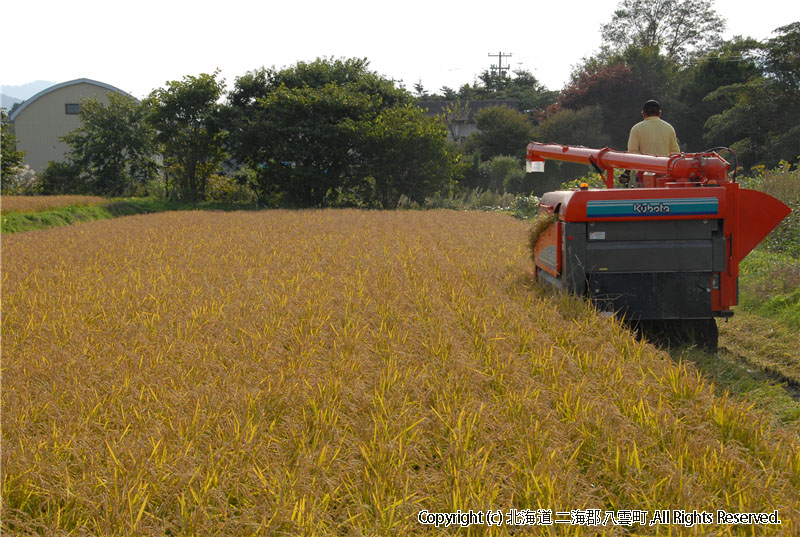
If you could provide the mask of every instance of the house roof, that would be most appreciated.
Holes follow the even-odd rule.
[[[47,94],[62,88],[83,83],[91,84],[118,93],[122,94],[135,99],[133,96],[124,91],[109,84],[85,78],[81,78],[53,85],[43,90],[26,100],[12,111],[9,117],[9,121],[13,122],[16,117],[27,107],[38,99]]]
[[[520,101],[516,99],[508,99],[504,100],[472,100],[463,102],[469,106],[469,119],[472,120],[477,112],[487,107],[500,106],[505,106],[513,110],[519,110]],[[452,100],[423,100],[416,103],[419,107],[426,111],[427,115],[439,115],[444,113],[446,109],[456,102]]]

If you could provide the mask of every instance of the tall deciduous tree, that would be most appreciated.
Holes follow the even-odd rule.
[[[414,171],[422,157],[438,163],[446,152],[446,131],[442,125],[407,106],[412,99],[409,93],[369,70],[366,59],[327,60],[319,59],[310,63],[301,62],[284,70],[260,69],[237,78],[226,109],[226,123],[230,132],[229,146],[233,157],[253,170],[256,176],[254,187],[262,203],[278,201],[295,206],[321,206],[340,203],[345,193],[359,197],[359,202],[391,206],[402,193],[414,199],[434,193],[430,190],[438,183],[440,174],[436,165],[433,177],[423,178]]]
[[[217,171],[225,155],[223,144],[225,133],[220,127],[218,115],[219,101],[224,91],[224,80],[217,80],[218,71],[212,74],[203,73],[197,76],[186,76],[180,81],[169,81],[165,87],[153,91],[148,100],[152,110],[151,120],[158,133],[157,138],[160,143],[168,176],[175,188],[172,193],[182,200],[204,200],[208,178]]]
[[[610,22],[602,26],[603,39],[607,46],[616,50],[623,50],[629,46],[642,47],[654,47],[669,58],[684,58],[694,49],[715,45],[720,42],[722,33],[725,28],[725,21],[713,9],[711,0],[621,0]]]
[[[77,171],[82,191],[104,195],[121,195],[133,192],[137,186],[154,177],[157,171],[157,165],[154,159],[155,151],[155,130],[147,123],[148,111],[144,106],[131,97],[114,92],[108,92],[108,106],[94,98],[81,101],[80,111],[81,126],[61,138],[71,147],[67,157],[70,167]]]

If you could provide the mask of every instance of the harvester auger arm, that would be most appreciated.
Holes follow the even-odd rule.
[[[527,147],[528,170],[532,172],[536,162],[543,162],[548,159],[565,161],[591,165],[605,172],[604,181],[608,188],[614,188],[614,169],[634,170],[653,174],[653,179],[660,177],[662,184],[654,184],[650,186],[662,186],[667,182],[714,182],[727,181],[727,173],[731,165],[715,152],[686,154],[682,153],[664,157],[616,151],[609,148],[599,149],[592,149],[579,146],[570,146],[532,142]]]

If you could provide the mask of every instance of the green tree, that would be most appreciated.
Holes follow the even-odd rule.
[[[610,49],[621,51],[631,46],[638,47],[654,48],[669,58],[686,58],[694,50],[718,45],[725,27],[725,22],[712,7],[712,0],[622,0],[615,11],[610,22],[602,26],[602,35],[605,43]]]
[[[217,80],[218,71],[211,74],[204,73],[197,76],[186,76],[180,81],[169,81],[165,87],[153,91],[147,100],[152,110],[151,121],[158,132],[157,136],[169,180],[173,187],[171,195],[184,200],[205,200],[208,178],[219,169],[225,157],[224,144],[225,133],[220,124],[218,102],[224,93],[224,80]]]
[[[484,189],[499,193],[509,192],[518,193],[522,192],[524,180],[526,175],[524,170],[518,158],[511,156],[501,156],[496,156],[480,164],[479,173],[483,179],[480,187]]]
[[[439,164],[446,155],[446,131],[441,123],[409,108],[412,98],[406,90],[396,88],[392,82],[369,70],[367,59],[328,60],[318,59],[310,63],[301,62],[284,70],[260,69],[237,78],[225,111],[225,121],[230,133],[229,146],[234,159],[247,165],[255,174],[255,189],[262,203],[276,202],[302,207],[332,205],[343,202],[343,196],[357,196],[360,203],[392,206],[399,193],[417,199],[422,193],[440,182]],[[412,169],[421,162],[414,150],[432,161],[433,177],[424,180]]]
[[[706,98],[721,87],[745,83],[754,77],[760,77],[761,71],[757,63],[759,43],[750,39],[735,38],[718,49],[707,53],[707,55],[681,70],[675,78],[675,87],[670,99],[664,104],[669,113],[670,121],[676,130],[683,148],[686,152],[700,152],[710,147],[705,131],[705,123],[711,117],[722,112],[733,105],[733,100],[718,94],[714,97]],[[717,145],[727,145],[732,141],[718,140]]]
[[[16,150],[16,146],[17,142],[16,137],[12,134],[7,113],[5,109],[0,109],[0,147],[2,152],[0,155],[0,175],[3,179],[4,187],[6,183],[5,179],[9,177],[22,165],[24,157],[24,152]]]
[[[80,110],[81,126],[61,138],[71,147],[67,155],[68,165],[52,172],[60,178],[66,168],[78,174],[72,183],[85,192],[102,195],[121,195],[133,193],[137,186],[154,177],[157,171],[157,165],[153,158],[155,154],[155,130],[147,123],[148,110],[133,98],[114,92],[108,92],[108,106],[95,98],[82,100]]]
[[[479,131],[471,135],[467,142],[467,151],[478,151],[484,160],[500,155],[511,155],[520,159],[524,158],[525,149],[531,138],[531,126],[526,115],[505,106],[495,106],[482,109],[475,116],[476,125]]]
[[[775,80],[780,91],[790,98],[797,98],[800,93],[800,21],[780,27],[773,32],[778,35],[766,41],[766,55],[764,61],[764,68],[767,75]]]
[[[235,158],[247,164],[257,172],[257,182],[254,186],[260,200],[265,203],[277,199],[289,205],[304,207],[318,207],[332,201],[330,197],[352,182],[362,155],[358,149],[360,121],[371,107],[369,96],[332,83],[328,83],[319,88],[305,87],[289,88],[282,84],[268,92],[254,103],[250,111],[241,110],[237,117],[240,125],[232,124],[232,151]]]
[[[460,87],[457,97],[462,101],[479,100],[509,100],[514,99],[519,101],[520,109],[527,112],[543,111],[550,105],[556,102],[559,92],[555,91],[550,91],[536,79],[534,75],[528,70],[520,69],[513,72],[513,76],[504,76],[494,75],[489,72],[485,71],[479,75],[480,83],[473,85],[465,84]]]
[[[409,104],[382,110],[376,119],[367,123],[364,130],[367,138],[364,148],[369,159],[366,168],[374,180],[374,199],[384,208],[397,208],[399,198],[404,195],[412,201],[422,204],[426,198],[446,186],[452,175],[452,156],[447,149],[447,130],[439,119],[426,116],[419,107]]]
[[[747,81],[724,86],[709,94],[706,99],[731,104],[727,108],[707,119],[705,140],[710,144],[729,146],[737,152],[741,164],[746,167],[758,164],[774,166],[781,160],[794,161],[800,153],[800,98],[800,78],[794,69],[800,56],[800,22],[778,28],[775,32],[779,35],[763,43],[762,75],[751,78]]]
[[[544,143],[557,143],[567,145],[582,145],[587,147],[598,148],[607,147],[610,143],[610,137],[604,132],[603,127],[604,122],[602,108],[598,105],[592,105],[577,110],[567,109],[562,109],[556,112],[538,124],[533,130],[533,138]]]

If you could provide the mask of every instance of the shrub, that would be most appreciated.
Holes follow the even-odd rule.
[[[41,190],[41,185],[39,177],[36,174],[27,164],[15,169],[13,173],[8,176],[4,176],[2,180],[2,195],[32,195],[39,194]]]
[[[206,194],[206,199],[209,201],[228,202],[232,203],[243,202],[251,203],[256,201],[256,195],[248,185],[236,180],[235,178],[222,175],[212,174],[208,179]]]
[[[529,196],[519,196],[514,200],[513,211],[514,216],[521,218],[532,218],[538,214],[540,198],[534,195]]]
[[[50,161],[45,169],[40,175],[41,193],[46,195],[61,194],[82,194],[87,193],[85,186],[80,177],[80,171],[75,164]]]
[[[521,166],[519,159],[511,156],[496,156],[490,160],[482,163],[479,168],[479,174],[481,177],[481,183],[484,188],[496,192],[518,192],[521,187],[525,177],[525,173]]]

